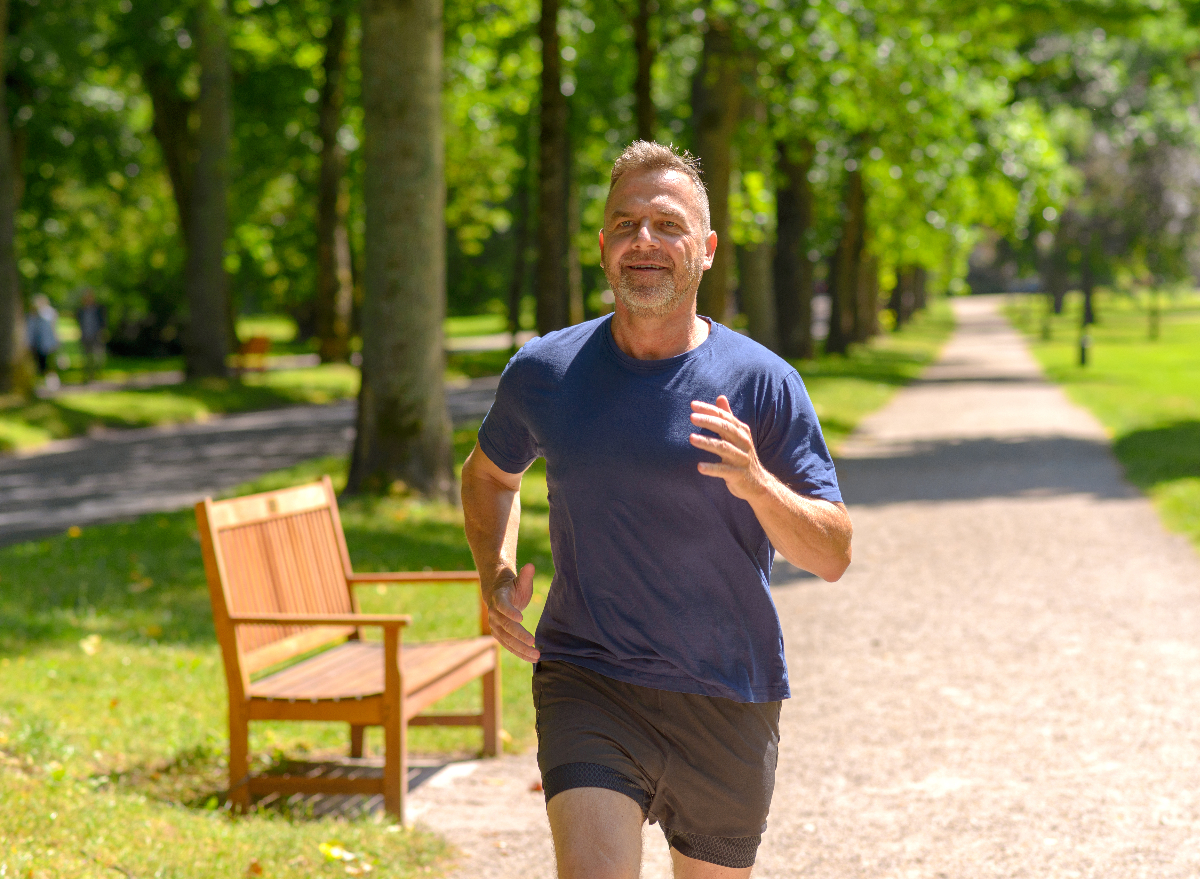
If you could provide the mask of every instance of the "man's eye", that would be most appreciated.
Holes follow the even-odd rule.
[[[678,224],[672,221],[664,221],[663,225],[670,228],[674,228],[678,227]]]

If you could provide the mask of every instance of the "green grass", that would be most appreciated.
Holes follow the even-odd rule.
[[[1099,296],[1097,307],[1099,322],[1091,328],[1089,365],[1078,366],[1080,301],[1072,296],[1062,316],[1052,316],[1048,322],[1050,340],[1043,339],[1046,316],[1042,302],[1029,298],[1011,303],[1006,312],[1012,322],[1029,336],[1034,354],[1050,378],[1062,385],[1072,400],[1090,410],[1099,419],[1113,439],[1113,448],[1129,480],[1149,495],[1169,529],[1185,534],[1200,549],[1200,296],[1193,294],[1163,295],[1159,339],[1150,340],[1149,297],[1108,294]]]
[[[316,367],[246,374],[242,380],[206,379],[150,389],[91,392],[66,392],[54,398],[29,402],[14,398],[0,403],[0,451],[33,448],[50,440],[84,434],[100,428],[130,428],[204,421],[216,414],[240,412],[305,403],[325,403],[357,395],[359,380],[358,369],[345,365],[331,364]]]

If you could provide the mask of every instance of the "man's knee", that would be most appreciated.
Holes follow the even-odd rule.
[[[554,842],[559,879],[637,879],[640,871],[642,810],[638,803],[625,794],[601,788],[575,787],[554,795],[546,805]]]

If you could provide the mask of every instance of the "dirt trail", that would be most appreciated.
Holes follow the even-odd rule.
[[[794,696],[784,706],[779,784],[755,876],[818,879],[938,877],[1195,877],[1200,871],[1200,559],[1182,538],[1164,532],[1148,502],[1124,482],[1099,425],[1043,379],[1020,338],[999,317],[994,299],[975,297],[954,302],[960,326],[936,365],[862,425],[843,450],[838,469],[856,527],[854,565],[837,585],[808,578],[776,583],[775,595],[784,625]],[[412,797],[414,816],[447,835],[463,851],[455,877],[490,879],[553,877],[552,856],[540,794],[527,790],[537,773],[529,755],[463,765],[419,788]],[[647,831],[646,879],[669,875],[661,833]]]

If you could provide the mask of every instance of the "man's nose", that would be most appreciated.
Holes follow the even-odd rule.
[[[651,226],[649,220],[646,220],[641,223],[638,229],[638,233],[636,237],[636,243],[644,245],[653,245],[654,243]]]

